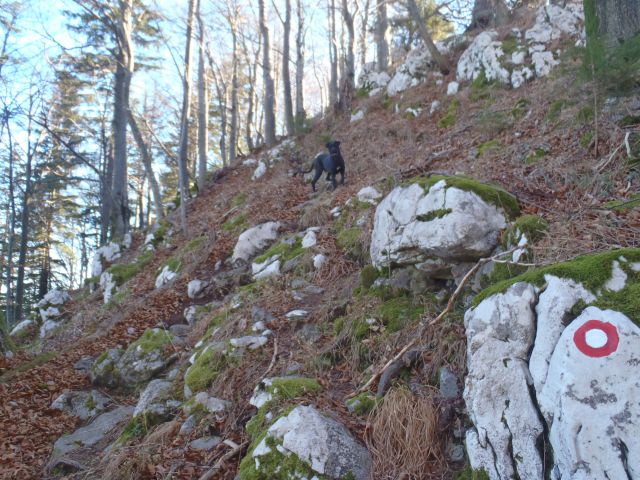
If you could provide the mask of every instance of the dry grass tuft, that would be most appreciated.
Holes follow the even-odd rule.
[[[328,225],[332,219],[330,211],[331,211],[331,206],[332,198],[329,196],[326,197],[318,201],[311,202],[304,208],[301,216],[299,222],[300,227],[305,229],[310,227]]]
[[[372,453],[374,461],[374,474],[377,479],[395,479],[414,480],[440,477],[445,463],[441,441],[438,430],[438,408],[432,397],[417,397],[405,388],[394,388],[384,397],[384,401],[374,408],[369,417],[370,426],[366,435],[366,443]]]

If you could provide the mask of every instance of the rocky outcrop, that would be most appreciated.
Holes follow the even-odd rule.
[[[235,246],[232,257],[233,262],[240,260],[247,262],[253,257],[258,254],[271,244],[277,237],[280,226],[280,222],[267,222],[247,230],[241,233]]]
[[[95,389],[88,391],[68,391],[63,393],[52,402],[51,408],[63,411],[77,417],[81,420],[86,420],[101,413],[112,403],[110,398]]]
[[[101,355],[95,362],[90,373],[91,380],[94,384],[114,388],[131,389],[150,379],[165,368],[176,358],[169,347],[172,342],[172,335],[164,330],[155,328],[146,330],[142,336],[128,347],[126,351],[119,349],[111,349]]]
[[[117,243],[109,243],[97,249],[92,260],[92,277],[99,277],[105,269],[112,263],[121,256],[121,252],[122,246]]]
[[[264,437],[242,462],[240,473],[240,479],[256,478],[250,475],[256,474],[261,478],[281,479],[298,478],[310,478],[315,474],[337,479],[352,478],[359,480],[366,480],[370,478],[372,460],[368,450],[357,441],[342,424],[331,418],[322,414],[312,406],[297,406],[287,415],[280,418],[269,427]],[[291,471],[279,468],[283,458],[287,458],[287,465]]]
[[[383,199],[376,209],[370,249],[372,264],[378,268],[413,266],[436,277],[450,278],[452,269],[455,265],[476,260],[490,254],[497,245],[500,231],[506,227],[508,219],[518,211],[516,199],[500,188],[479,183],[465,177],[434,176],[419,180],[405,187],[398,187]]]
[[[159,379],[153,379],[141,393],[137,404],[133,413],[134,418],[141,415],[151,415],[157,418],[165,418],[171,410],[177,408],[181,405],[180,401],[171,398],[172,384],[170,381]]]
[[[62,306],[71,299],[70,295],[66,292],[57,289],[53,289],[46,294],[39,302],[35,304],[42,321],[42,324],[40,330],[40,337],[44,338],[48,332],[60,326],[63,313],[61,310]]]
[[[584,19],[582,2],[569,2],[563,7],[553,4],[541,6],[537,13],[535,23],[531,28],[523,32],[517,29],[512,30],[509,36],[503,40],[498,40],[499,36],[495,30],[488,30],[477,35],[465,52],[460,57],[457,68],[457,79],[463,81],[473,81],[484,75],[485,81],[495,81],[518,88],[531,79],[548,75],[553,67],[559,63],[556,46],[552,43],[563,37],[575,38],[579,44],[584,41]]]
[[[629,316],[638,309],[637,296],[633,295],[640,283],[640,250],[627,249],[587,256],[532,272],[512,280],[512,284],[481,293],[478,304],[466,313],[468,373],[465,383],[464,398],[474,426],[466,435],[467,449],[472,468],[486,472],[491,479],[543,478],[548,458],[553,458],[551,478],[640,478],[640,450],[636,440],[640,434],[640,409],[633,399],[640,398],[640,381],[635,368],[640,362],[640,328]],[[550,448],[552,457],[544,449],[544,444]]]

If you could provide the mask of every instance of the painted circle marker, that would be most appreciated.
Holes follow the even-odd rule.
[[[594,358],[599,358],[608,356],[617,350],[619,342],[619,335],[616,327],[611,323],[593,319],[586,322],[580,327],[576,331],[573,338],[578,350],[587,356]]]
[[[585,337],[586,344],[593,348],[602,348],[607,343],[608,339],[607,334],[602,330],[593,328],[595,329],[590,330],[586,332]]]

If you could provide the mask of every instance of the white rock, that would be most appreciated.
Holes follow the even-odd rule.
[[[42,321],[46,323],[48,321],[51,319],[59,317],[61,313],[57,307],[53,307],[51,306],[44,309],[40,309],[39,311]]]
[[[584,15],[582,3],[573,1],[568,3],[565,8],[552,4],[543,6],[538,9],[534,26],[525,32],[525,39],[531,43],[547,43],[560,38],[563,33],[573,37],[584,38]]]
[[[210,397],[207,392],[199,392],[194,396],[193,401],[193,406],[202,405],[210,413],[221,413],[226,411],[231,407],[231,402],[226,401],[215,397]]]
[[[279,254],[267,258],[264,262],[258,263],[252,263],[252,272],[254,280],[258,280],[279,275],[280,273],[281,261],[279,260],[280,256]]]
[[[152,243],[154,239],[155,238],[154,233],[148,233],[145,238],[144,243],[146,246],[152,245]]]
[[[234,249],[232,257],[232,261],[243,260],[248,261],[263,250],[276,239],[280,226],[280,222],[267,222],[244,231],[239,237]]]
[[[527,67],[522,67],[524,68],[514,70],[511,74],[511,86],[515,89],[519,88],[526,83],[526,82],[534,77],[534,72]]]
[[[353,123],[358,121],[364,118],[364,112],[363,110],[359,110],[350,117],[350,123]]]
[[[368,480],[371,472],[371,457],[367,449],[354,439],[346,428],[335,420],[321,414],[314,408],[310,406],[297,406],[288,415],[277,420],[267,431],[266,438],[261,441],[252,453],[258,469],[260,465],[259,457],[272,451],[267,444],[268,437],[281,444],[279,450],[286,455],[294,454],[301,460],[306,463],[317,473],[333,478],[343,478],[350,473],[357,480]]]
[[[431,187],[427,193],[419,184],[413,184],[407,187],[398,187],[383,199],[376,210],[370,248],[372,263],[378,268],[394,265],[415,265],[436,257],[448,260],[478,258],[486,256],[495,248],[500,230],[507,226],[504,212],[493,205],[487,203],[474,193],[447,186],[446,181],[442,180]],[[429,220],[420,220],[421,217],[445,209],[450,211],[442,216],[437,216]]]
[[[321,268],[326,262],[327,261],[327,257],[323,254],[318,254],[313,257],[313,264],[315,269],[317,270]]]
[[[104,271],[104,262],[111,263],[120,257],[121,246],[116,243],[110,243],[97,249],[94,255],[92,263],[92,276],[97,277]]]
[[[549,439],[554,452],[555,478],[594,479],[613,479],[640,478],[640,401],[640,381],[637,373],[630,373],[640,362],[640,330],[629,318],[618,312],[589,307],[564,330],[552,355],[547,379],[538,397],[542,413],[549,424]],[[604,345],[599,337],[604,337]]]
[[[146,387],[140,395],[139,399],[134,411],[133,416],[135,417],[139,415],[152,413],[162,415],[166,414],[166,407],[163,403],[163,401],[168,395],[172,387],[172,383],[168,381],[159,379],[155,379],[150,381]]]
[[[290,319],[293,318],[303,318],[307,316],[308,315],[308,311],[301,309],[297,309],[289,312],[285,314],[285,317]]]
[[[204,289],[208,286],[208,282],[196,279],[189,282],[187,294],[190,299],[196,299],[200,297],[204,293]]]
[[[567,316],[575,304],[580,300],[589,303],[595,300],[595,296],[581,284],[569,279],[562,279],[552,275],[545,275],[546,288],[540,295],[536,306],[537,326],[535,341],[529,360],[529,367],[536,391],[540,391],[546,381],[549,362],[558,340],[564,329],[563,319]]]
[[[268,342],[268,338],[262,334],[258,336],[245,336],[231,339],[229,342],[234,348],[243,348],[247,347],[252,350],[259,348],[263,346]]]
[[[267,170],[267,166],[264,162],[260,161],[252,176],[252,180],[254,181],[260,178],[265,174]]]
[[[459,89],[459,83],[454,81],[453,81],[448,84],[447,89],[447,95],[449,96],[457,94]]]
[[[27,319],[20,322],[16,325],[13,328],[10,332],[10,336],[16,336],[21,334],[29,329],[35,323],[31,320]]]
[[[511,63],[515,65],[520,65],[524,63],[525,61],[526,56],[526,52],[522,51],[517,51],[512,53],[511,59]]]
[[[156,278],[155,283],[155,288],[158,289],[164,285],[174,280],[177,276],[176,272],[172,271],[168,265],[165,265],[160,273]]]
[[[252,159],[247,159],[242,162],[242,165],[247,166],[253,166],[257,165],[258,161],[255,159],[254,159],[250,158]]]
[[[253,394],[249,401],[249,403],[257,408],[260,408],[264,405],[269,402],[273,399],[273,395],[269,392],[267,390],[273,383],[271,378],[264,378],[254,389]]]
[[[628,277],[624,270],[620,267],[620,263],[617,261],[612,261],[612,277],[605,283],[604,288],[611,291],[616,292],[622,290],[626,286],[626,282]]]
[[[122,245],[125,249],[129,249],[131,247],[133,240],[132,234],[129,232],[127,232],[124,236],[123,240]]]
[[[361,189],[357,194],[357,199],[361,202],[376,204],[382,195],[378,190],[371,186],[368,186]]]
[[[441,106],[441,102],[437,100],[435,100],[431,103],[430,110],[430,115],[431,115],[439,110]]]
[[[334,218],[338,218],[340,216],[341,212],[341,207],[339,206],[335,206],[330,212],[330,213]]]
[[[422,109],[420,108],[414,108],[410,107],[405,109],[405,113],[409,114],[410,115],[415,118],[416,118],[422,113]]]
[[[544,430],[529,390],[531,379],[527,366],[528,353],[533,342],[535,331],[535,318],[533,307],[537,298],[534,287],[525,283],[516,283],[504,293],[491,296],[465,314],[465,324],[467,336],[467,351],[468,375],[465,381],[464,399],[478,435],[478,445],[487,452],[478,452],[476,444],[466,445],[474,453],[469,455],[477,461],[493,460],[490,465],[472,463],[472,469],[498,470],[500,479],[514,478],[516,474],[521,478],[543,478],[544,468],[537,442]]]
[[[38,307],[49,305],[62,305],[71,299],[70,295],[66,292],[57,289],[53,289],[46,293],[44,297],[35,305]]]
[[[310,230],[305,233],[301,243],[302,248],[307,249],[312,247],[316,245],[317,241],[317,237],[315,232],[312,230]]]
[[[495,40],[498,36],[497,32],[493,30],[488,30],[479,34],[461,56],[458,63],[457,70],[457,79],[460,81],[474,81],[483,71],[488,81],[497,80],[503,83],[510,83],[510,72],[502,64],[501,60],[504,55],[501,42]]]
[[[59,322],[52,320],[47,320],[41,325],[40,330],[40,338],[44,338],[47,334],[49,331],[53,330],[59,326],[60,326],[60,322]]]
[[[554,66],[560,63],[554,59],[553,53],[546,51],[541,52],[534,52],[532,55],[532,62],[535,70],[536,76],[540,77],[548,75]]]
[[[398,71],[393,77],[390,81],[387,86],[387,92],[389,96],[394,96],[410,87],[412,82],[412,78],[409,74],[404,72]]]

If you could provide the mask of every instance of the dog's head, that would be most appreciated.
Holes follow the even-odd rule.
[[[326,146],[329,152],[332,156],[336,155],[340,155],[340,148],[339,150],[340,142],[338,141],[331,141],[326,144]]]

